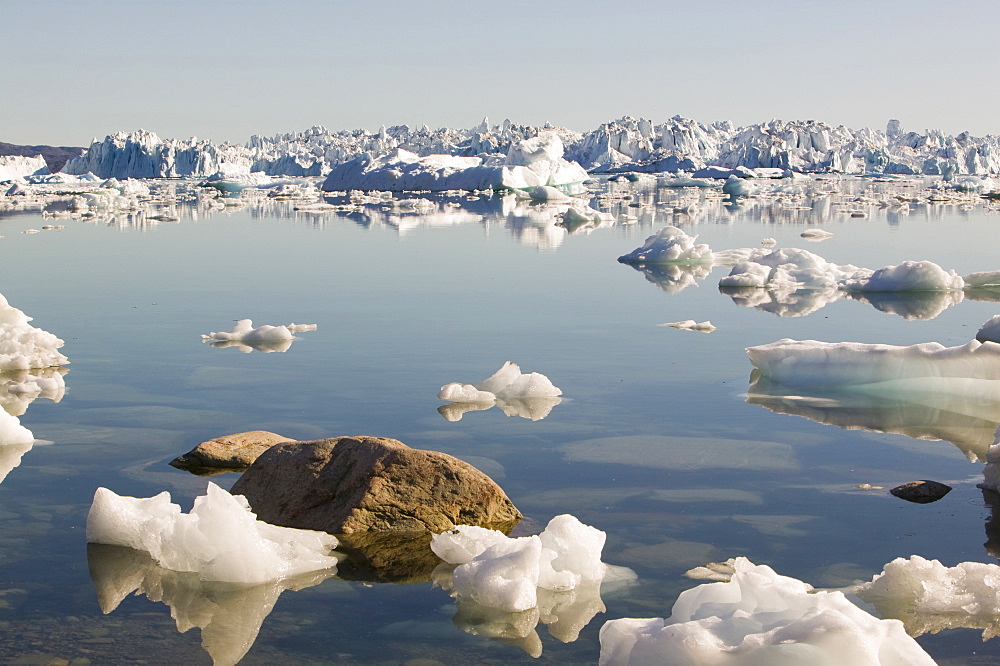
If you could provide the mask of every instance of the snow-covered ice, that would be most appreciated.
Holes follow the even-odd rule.
[[[276,526],[257,520],[243,495],[234,496],[210,481],[206,495],[196,497],[191,513],[183,514],[180,506],[172,503],[169,493],[165,491],[151,498],[120,496],[105,488],[98,488],[88,515],[86,530],[88,542],[122,546],[145,551],[162,567],[176,571],[198,572],[202,579],[240,583],[260,583],[336,566],[337,559],[329,553],[339,542],[327,533]]]
[[[815,591],[801,580],[779,575],[767,566],[757,565],[742,557],[733,561],[734,574],[728,582],[707,583],[682,592],[675,602],[670,618],[625,618],[607,621],[600,632],[602,666],[670,664],[721,664],[742,665],[813,664],[838,665],[934,664],[933,660],[904,630],[903,624],[896,620],[880,620],[858,607],[840,591]]]

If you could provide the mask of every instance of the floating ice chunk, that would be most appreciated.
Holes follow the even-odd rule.
[[[976,335],[976,339],[981,342],[993,342],[1000,343],[1000,315],[996,315],[982,325]]]
[[[683,330],[687,330],[708,333],[717,329],[710,321],[698,322],[689,319],[681,321],[664,324],[661,325],[677,328]]]
[[[970,400],[984,401],[1000,399],[1000,344],[973,340],[961,346],[947,347],[935,342],[904,346],[847,342],[833,343],[805,340],[783,339],[773,343],[747,348],[747,353],[753,365],[768,379],[786,386],[800,386],[822,389],[852,388],[856,390],[902,394],[940,391],[968,396]]]
[[[802,238],[813,241],[820,241],[828,239],[834,236],[834,234],[825,230],[819,229],[809,229],[799,234]]]
[[[0,371],[37,369],[68,364],[68,359],[57,350],[63,346],[64,342],[53,334],[28,324],[33,319],[20,310],[11,306],[4,296],[0,293]]]
[[[993,444],[989,446],[986,452],[984,470],[983,469],[984,481],[977,485],[981,488],[1000,493],[1000,435],[996,435]]]
[[[723,193],[735,198],[740,197],[747,197],[756,194],[758,190],[758,186],[751,182],[734,175],[730,175],[726,180],[722,188]]]
[[[0,483],[4,480],[10,472],[20,464],[22,456],[33,447],[34,437],[30,430],[21,425],[18,418],[0,408]]]
[[[601,666],[661,664],[819,664],[830,665],[935,664],[928,654],[904,631],[902,623],[894,620],[880,620],[857,607],[841,592],[813,592],[810,586],[796,579],[779,575],[767,566],[759,566],[742,557],[734,560],[734,572],[730,581],[703,584],[682,592],[675,603],[671,617],[646,619],[624,618],[606,622],[600,632]]]
[[[730,274],[719,281],[720,287],[756,287],[760,288],[783,287],[804,287],[820,289],[837,286],[840,281],[869,273],[852,265],[836,265],[811,252],[795,248],[783,248],[767,251],[753,249],[749,259],[736,263],[731,270]]]
[[[551,382],[545,375],[536,372],[521,374],[506,386],[495,392],[497,398],[506,400],[513,399],[518,400],[538,398],[552,398],[560,396],[562,391]]]
[[[963,562],[948,568],[937,560],[928,560],[916,554],[907,559],[898,558],[885,565],[883,572],[852,591],[862,600],[873,605],[881,617],[899,619],[904,623],[907,633],[913,636],[938,632],[944,629],[963,627],[982,629],[984,642],[1000,634],[1000,565],[975,562]]]
[[[480,390],[470,384],[462,384],[454,382],[446,385],[442,386],[437,396],[439,400],[464,403],[488,403],[492,404],[495,400],[495,395],[490,392]]]
[[[510,361],[506,361],[501,368],[488,378],[474,385],[478,390],[495,394],[501,391],[512,383],[516,379],[522,375],[518,365]]]
[[[667,263],[682,264],[700,264],[713,265],[714,257],[710,247],[706,244],[695,244],[696,236],[690,236],[680,229],[669,226],[648,237],[643,245],[629,253],[618,258],[618,262],[630,264],[663,264]]]
[[[557,202],[565,202],[570,199],[564,192],[554,187],[544,185],[540,185],[532,188],[527,191],[530,198],[537,201]]]
[[[328,553],[339,543],[334,536],[321,532],[281,527],[258,521],[243,496],[235,496],[209,482],[206,495],[196,498],[190,514],[183,514],[179,505],[173,504],[167,491],[150,498],[139,498],[120,496],[105,488],[98,488],[88,516],[86,529],[88,542],[124,546],[145,551],[163,567],[171,570],[198,572],[202,579],[243,583],[258,583],[275,580],[306,572],[334,567],[338,561]]]
[[[583,524],[573,516],[565,514],[553,518],[540,535],[510,539],[500,532],[462,526],[432,537],[431,549],[448,563],[461,565],[453,572],[452,584],[455,596],[471,599],[482,605],[517,613],[533,608],[538,604],[537,588],[553,591],[571,590],[582,584],[600,582],[608,568],[600,559],[606,536],[604,532]]]
[[[203,341],[215,341],[212,346],[237,346],[241,351],[248,352],[255,348],[261,351],[286,351],[294,338],[293,333],[300,332],[313,331],[317,329],[317,324],[264,325],[254,328],[251,319],[240,319],[230,332],[211,332],[202,336]]]
[[[1000,286],[1000,271],[983,271],[970,274],[963,277],[966,288],[989,287]]]
[[[962,277],[957,275],[954,270],[946,271],[935,263],[928,261],[915,261],[907,260],[896,266],[888,266],[874,271],[870,276],[850,278],[843,281],[842,287],[850,291],[937,291],[960,290],[964,288],[965,283]]]
[[[769,247],[777,245],[777,240],[770,237],[768,237],[761,240],[761,245],[765,247]]]

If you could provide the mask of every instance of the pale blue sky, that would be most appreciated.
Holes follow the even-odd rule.
[[[0,141],[81,146],[117,130],[149,129],[166,138],[199,137],[242,143],[253,133],[269,135],[321,124],[331,129],[377,128],[382,124],[472,127],[486,115],[495,123],[506,117],[517,123],[540,124],[546,121],[583,131],[626,114],[660,122],[678,113],[705,122],[726,119],[743,124],[776,118],[820,120],[835,124],[883,129],[890,116],[901,119],[904,129],[999,134],[996,37],[1000,19],[1000,4],[994,0],[953,1],[899,0],[654,2],[487,2],[451,0],[319,1],[218,1],[0,0]]]

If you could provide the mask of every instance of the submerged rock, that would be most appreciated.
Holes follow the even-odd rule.
[[[232,493],[244,495],[260,519],[274,524],[342,533],[385,531],[442,532],[460,524],[508,528],[522,517],[497,483],[471,465],[444,453],[414,449],[394,439],[366,436],[345,437],[279,444],[264,452],[233,486]]]
[[[895,496],[904,500],[916,503],[928,503],[936,501],[942,498],[952,489],[950,486],[931,480],[921,480],[906,483],[891,489],[890,493]]]
[[[256,430],[224,436],[203,442],[187,453],[172,460],[169,464],[180,469],[221,468],[238,470],[248,468],[265,451],[276,444],[296,441],[269,431]]]

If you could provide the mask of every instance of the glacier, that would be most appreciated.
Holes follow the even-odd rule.
[[[444,157],[480,159],[483,167],[500,164],[520,142],[554,134],[565,147],[565,158],[589,173],[659,173],[694,174],[695,179],[766,178],[803,173],[930,175],[953,181],[956,188],[993,189],[987,177],[1000,174],[1000,136],[948,135],[938,130],[904,132],[898,120],[890,120],[885,130],[857,129],[810,120],[774,120],[738,127],[728,121],[705,123],[677,116],[660,123],[626,116],[584,133],[561,127],[518,125],[508,120],[493,126],[488,119],[470,129],[395,126],[371,131],[363,129],[332,131],[318,125],[301,132],[251,137],[244,145],[216,144],[204,139],[162,139],[149,130],[121,131],[93,141],[84,154],[69,161],[62,170],[68,174],[94,174],[101,178],[145,178],[208,177],[220,172],[229,176],[257,173],[269,176],[324,177],[337,167],[357,161],[373,164],[412,154],[417,161],[434,155],[439,163]],[[737,184],[742,191],[753,190],[753,182]]]

